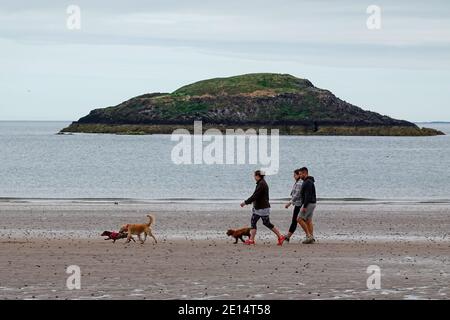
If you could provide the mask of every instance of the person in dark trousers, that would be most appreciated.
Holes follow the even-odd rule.
[[[300,168],[300,177],[303,181],[301,188],[300,196],[302,200],[302,205],[300,211],[300,217],[298,218],[298,222],[304,231],[306,235],[306,239],[301,243],[306,244],[311,244],[315,242],[313,231],[313,224],[312,220],[313,216],[316,206],[316,196],[315,181],[314,177],[310,176],[306,167]]]
[[[291,199],[285,206],[286,210],[292,205],[294,206],[292,220],[288,233],[285,236],[285,241],[289,242],[290,238],[296,230],[298,223],[298,215],[302,206],[301,191],[302,182],[300,174],[300,169],[295,169],[293,175],[293,179],[294,177],[295,182],[292,188],[291,194]]]
[[[253,204],[251,221],[251,225],[250,238],[244,242],[248,245],[255,245],[255,239],[257,228],[257,223],[261,218],[264,225],[268,228],[275,233],[278,238],[278,245],[282,245],[284,238],[280,233],[278,229],[270,222],[270,213],[269,192],[269,188],[264,178],[265,174],[262,170],[258,170],[254,172],[254,177],[256,181],[256,187],[254,193],[246,200],[239,205],[243,207],[246,205]]]

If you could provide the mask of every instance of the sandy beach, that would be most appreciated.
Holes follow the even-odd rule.
[[[206,203],[143,203],[121,202],[115,206],[113,202],[37,201],[5,201],[0,202],[0,299],[350,299],[448,299],[450,278],[450,207],[448,203],[320,203],[315,215],[317,244],[302,246],[300,229],[290,242],[278,248],[274,235],[260,225],[256,246],[235,245],[225,234],[226,229],[249,225],[250,208],[240,209],[237,203],[210,204]],[[154,244],[149,238],[145,244],[104,241],[100,235],[103,230],[117,230],[121,224],[146,222],[145,215],[150,212],[156,215],[154,232],[160,243]],[[286,233],[291,217],[291,211],[282,208],[281,203],[274,203],[271,217],[274,224]],[[66,286],[66,268],[70,265],[80,266],[82,274],[80,290],[68,290]],[[369,290],[365,284],[369,275],[366,271],[371,264],[381,268],[381,289]]]

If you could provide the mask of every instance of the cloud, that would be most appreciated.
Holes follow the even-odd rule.
[[[397,108],[394,96],[384,107],[381,101],[367,95],[367,89],[356,83],[372,74],[380,78],[370,84],[388,92],[392,86],[410,76],[407,71],[412,71],[418,85],[433,93],[432,98],[440,111],[449,96],[444,94],[441,83],[449,78],[450,60],[450,2],[441,0],[426,1],[384,0],[375,1],[382,8],[382,30],[368,30],[366,26],[366,9],[373,1],[292,0],[276,1],[269,0],[189,1],[168,0],[154,1],[93,1],[79,0],[69,1],[43,0],[37,1],[3,0],[0,6],[0,49],[2,53],[0,81],[0,91],[4,90],[12,106],[39,101],[50,106],[59,101],[82,115],[94,104],[98,106],[118,102],[135,94],[156,90],[169,90],[190,81],[208,77],[260,71],[285,72],[320,80],[324,87],[343,92],[348,101],[381,108]],[[81,7],[81,31],[71,31],[66,28],[66,8],[70,3]],[[88,90],[91,85],[104,86],[105,92],[95,97],[83,96],[83,103],[72,92]],[[397,100],[412,106],[419,100],[409,92],[397,91]],[[22,95],[21,84],[36,88],[28,99]],[[356,87],[346,90],[344,83],[350,83]],[[339,71],[339,76],[332,74],[327,70]],[[58,93],[52,92],[51,87],[58,87]],[[65,97],[72,97],[70,102],[64,101]],[[117,82],[121,79],[127,79],[126,83]],[[428,81],[424,84],[419,75]]]
[[[56,42],[67,43],[78,41],[94,44],[103,37],[114,44],[123,43],[123,36],[129,37],[132,45],[145,44],[145,40],[153,39],[180,41],[184,43],[190,41],[195,45],[199,40],[206,43],[217,42],[265,42],[292,43],[392,45],[450,45],[450,5],[442,5],[442,9],[437,7],[430,13],[429,4],[403,2],[404,6],[388,3],[381,6],[383,27],[380,31],[371,31],[366,28],[367,6],[359,0],[358,3],[346,1],[333,2],[329,1],[284,1],[277,3],[270,1],[240,1],[232,0],[225,3],[213,1],[189,1],[189,6],[184,2],[162,1],[134,1],[133,3],[113,2],[101,6],[102,1],[96,1],[94,5],[89,2],[79,1],[82,14],[82,29],[78,37],[71,36],[65,25],[66,13],[62,4],[50,6],[51,1],[44,1],[44,6],[24,6],[10,5],[0,11],[0,36],[11,39],[44,40],[52,39]],[[429,13],[422,17],[416,13],[422,10]],[[143,43],[135,42],[138,38],[143,39]]]
[[[382,12],[382,29],[373,31],[366,28],[366,9],[370,2],[358,1],[356,6],[354,1],[284,1],[277,3],[270,1],[182,1],[156,1],[109,2],[103,1],[74,1],[80,5],[82,16],[82,29],[78,31],[67,30],[65,20],[67,16],[66,9],[59,1],[41,1],[37,4],[19,4],[15,1],[6,1],[0,12],[0,37],[35,45],[44,44],[63,45],[71,44],[102,45],[152,46],[173,48],[187,47],[210,53],[257,59],[263,55],[262,59],[292,59],[314,64],[361,67],[389,67],[394,65],[399,67],[420,68],[450,67],[450,61],[446,56],[450,51],[450,5],[441,1],[433,1],[440,6],[432,9],[429,3],[402,1],[393,2],[380,1]]]

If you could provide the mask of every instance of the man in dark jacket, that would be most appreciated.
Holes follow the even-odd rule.
[[[306,234],[306,239],[301,243],[306,244],[311,244],[315,242],[315,239],[313,233],[313,225],[312,220],[314,211],[316,207],[316,196],[315,181],[313,177],[309,176],[308,169],[304,167],[300,169],[301,178],[303,181],[300,196],[302,200],[302,206],[300,212],[300,217],[298,218],[298,222]]]
[[[278,239],[278,245],[282,245],[284,238],[279,231],[270,221],[269,214],[270,216],[269,188],[264,178],[265,174],[260,169],[254,172],[254,177],[256,181],[256,187],[254,193],[246,200],[240,204],[241,208],[252,203],[253,203],[250,238],[244,243],[248,245],[255,244],[254,240],[256,235],[257,223],[261,218],[264,225],[277,235]]]

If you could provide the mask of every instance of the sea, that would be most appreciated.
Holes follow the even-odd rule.
[[[177,164],[173,160],[172,152],[177,143],[168,135],[58,134],[69,122],[0,121],[0,201],[40,200],[45,199],[91,201],[154,201],[181,202],[198,201],[237,202],[247,198],[254,191],[253,171],[261,167],[257,164]],[[420,126],[432,127],[445,132],[446,136],[420,137],[357,137],[335,136],[279,136],[279,172],[266,178],[270,188],[270,199],[281,201],[288,198],[293,182],[292,171],[305,165],[315,179],[318,198],[323,201],[371,201],[450,202],[450,123],[421,123]]]

